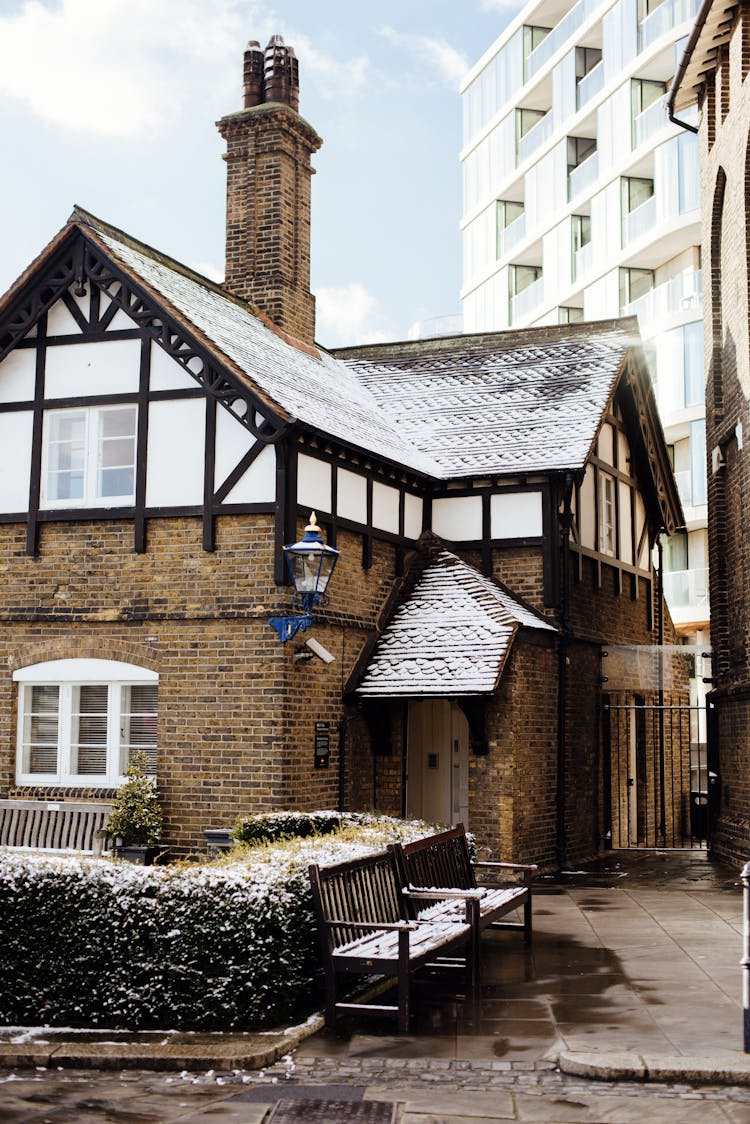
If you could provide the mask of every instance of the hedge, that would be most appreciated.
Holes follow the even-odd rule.
[[[248,816],[238,818],[234,825],[231,835],[235,841],[251,845],[262,842],[273,842],[281,839],[294,838],[306,838],[334,833],[345,826],[366,825],[376,821],[376,817],[366,813],[351,813],[335,811],[296,812],[290,811],[279,811]]]
[[[249,850],[244,861],[228,860],[202,866],[140,867],[114,861],[0,851],[0,1021],[4,1024],[212,1030],[267,1028],[310,1013],[320,1004],[319,958],[307,870],[310,861],[326,864],[376,850],[395,838],[415,838],[432,830],[426,824],[371,818],[371,825],[336,836]]]

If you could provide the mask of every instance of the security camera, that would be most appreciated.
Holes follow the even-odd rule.
[[[334,655],[329,652],[326,648],[313,638],[310,638],[305,641],[306,646],[319,658],[325,663],[329,664],[335,660]]]

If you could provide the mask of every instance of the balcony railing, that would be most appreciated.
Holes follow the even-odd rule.
[[[707,568],[679,571],[665,572],[663,576],[665,598],[670,608],[675,609],[692,607],[707,610],[709,606],[709,595],[708,572]]]
[[[552,135],[553,121],[551,110],[549,111],[527,132],[519,139],[517,147],[517,163],[521,163],[525,160],[545,142]]]
[[[542,303],[544,293],[543,286],[543,277],[541,277],[510,299],[510,324],[516,324]]]
[[[599,171],[598,152],[594,151],[590,156],[568,172],[568,201],[572,200],[576,195],[590,185],[597,179]]]
[[[574,32],[583,24],[599,5],[602,0],[580,0],[577,4],[570,10],[528,57],[525,64],[525,76],[527,80],[537,73]]]
[[[575,281],[584,276],[591,267],[593,259],[593,243],[590,241],[575,251],[573,258],[573,280]]]
[[[656,197],[652,195],[623,218],[623,247],[643,236],[654,228],[656,217]]]
[[[668,119],[666,106],[663,100],[659,98],[633,119],[632,144],[634,149],[643,143],[667,123]]]
[[[578,81],[576,93],[576,101],[577,109],[582,108],[586,104],[603,88],[604,78],[604,71],[603,62],[600,60],[587,74]]]
[[[639,51],[643,51],[660,37],[682,22],[693,19],[699,6],[699,0],[662,0],[664,1],[639,24]]]
[[[621,315],[637,315],[641,321],[642,326],[660,317],[682,313],[695,313],[696,320],[702,313],[703,300],[702,285],[702,271],[679,274],[632,301],[621,309]]]
[[[526,230],[525,213],[521,213],[511,223],[500,232],[499,256],[502,257],[507,253],[524,238]]]

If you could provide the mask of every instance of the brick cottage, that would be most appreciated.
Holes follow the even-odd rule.
[[[346,807],[464,822],[497,856],[552,865],[595,854],[634,806],[625,785],[632,762],[615,760],[602,730],[602,656],[617,646],[653,646],[669,627],[651,557],[658,533],[673,532],[683,519],[634,319],[325,351],[314,341],[314,299],[309,290],[311,157],[322,141],[299,114],[297,61],[277,37],[264,52],[251,43],[245,55],[245,107],[218,122],[227,146],[227,272],[222,287],[79,209],[0,302],[0,619],[0,797],[67,800],[112,798],[134,746],[149,753],[162,795],[168,844],[175,854],[204,848],[203,828],[229,826],[237,814],[280,808]],[[317,659],[301,634],[282,644],[268,619],[291,611],[282,547],[299,539],[313,509],[328,542],[341,552],[327,604],[315,609],[313,636],[329,655]],[[631,835],[657,812],[643,799]],[[651,757],[640,747],[639,783],[652,770]],[[636,680],[625,679],[634,706]]]

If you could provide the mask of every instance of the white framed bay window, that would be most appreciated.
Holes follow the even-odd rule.
[[[43,441],[42,502],[44,508],[130,505],[134,501],[137,410],[135,405],[81,407],[45,411]]]
[[[70,659],[50,661],[22,668],[12,675],[19,688],[16,781],[23,785],[91,786],[114,787],[122,783],[131,752],[138,749],[146,753],[151,771],[156,771],[158,673],[132,664],[102,659]]]

